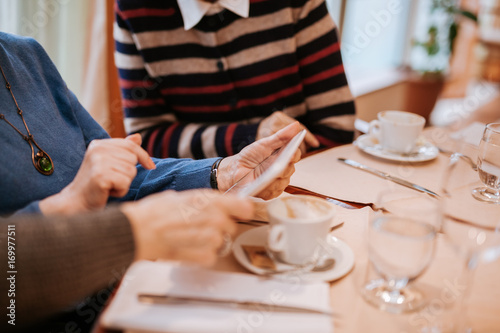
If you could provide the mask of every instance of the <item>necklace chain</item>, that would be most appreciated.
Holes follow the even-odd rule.
[[[24,118],[22,109],[20,108],[12,90],[12,87],[7,78],[0,64],[0,70],[3,77],[6,83],[5,87],[8,89],[16,106],[17,112],[21,118],[27,133],[27,135],[24,134],[6,118],[4,114],[0,113],[0,120],[4,121],[14,129],[30,146],[32,154],[32,160],[33,164],[37,170],[41,173],[45,175],[51,175],[54,170],[54,165],[49,155],[38,145],[30,131]],[[35,154],[34,144],[38,150]]]

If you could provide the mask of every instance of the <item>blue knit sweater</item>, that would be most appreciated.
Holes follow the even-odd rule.
[[[51,156],[54,164],[54,173],[48,177],[39,173],[32,164],[30,147],[18,133],[4,121],[0,119],[0,215],[9,214],[16,212],[39,212],[38,201],[59,192],[73,180],[81,164],[87,147],[92,140],[108,138],[106,131],[98,125],[80,104],[74,94],[69,90],[43,48],[33,39],[20,37],[0,32],[0,63],[11,86],[29,128],[39,146]],[[127,195],[119,200],[134,200],[154,192],[168,189],[181,190],[204,187],[209,188],[209,170],[215,159],[195,161],[187,159],[154,159],[157,169],[150,171],[137,165],[138,172]],[[22,132],[26,133],[21,117],[17,114],[14,102],[0,75],[0,113]]]

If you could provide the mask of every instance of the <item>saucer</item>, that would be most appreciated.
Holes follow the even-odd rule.
[[[409,162],[419,162],[428,161],[436,158],[439,154],[438,148],[421,136],[418,140],[416,146],[413,152],[406,154],[398,153],[385,150],[379,143],[377,139],[367,134],[365,134],[357,138],[354,144],[367,154],[381,158],[394,161]]]
[[[328,254],[329,257],[335,259],[335,264],[330,270],[318,272],[302,272],[298,271],[290,272],[286,272],[279,274],[273,274],[272,276],[278,278],[283,278],[287,279],[298,278],[301,280],[312,282],[327,281],[332,281],[341,278],[351,271],[354,265],[354,255],[350,247],[344,242],[330,235],[326,243],[329,245]],[[268,271],[255,266],[250,262],[241,246],[244,245],[250,245],[265,246],[269,226],[263,226],[254,228],[243,233],[236,238],[233,245],[233,253],[237,261],[249,271],[259,275],[265,275]],[[293,269],[293,266],[281,263],[276,263],[276,268],[279,270]]]

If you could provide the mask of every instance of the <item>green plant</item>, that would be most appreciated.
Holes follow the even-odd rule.
[[[427,32],[427,39],[424,41],[414,41],[413,44],[416,47],[423,48],[431,64],[433,58],[440,56],[448,60],[453,51],[455,40],[458,34],[460,18],[464,17],[477,23],[477,18],[475,14],[459,7],[456,0],[432,0],[430,8],[429,25]],[[441,73],[445,68],[445,64],[435,65],[435,68],[421,70],[426,73]]]

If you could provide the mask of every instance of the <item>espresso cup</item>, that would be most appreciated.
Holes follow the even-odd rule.
[[[317,261],[322,248],[326,245],[326,240],[334,213],[332,206],[324,200],[319,198],[305,195],[294,195],[278,198],[268,204],[268,212],[270,223],[267,246],[271,256],[278,261],[288,264],[301,266],[312,265]]]
[[[414,151],[417,141],[425,125],[425,118],[419,115],[413,113],[401,111],[382,111],[377,114],[378,119],[371,122],[370,121],[369,134],[378,140],[383,149],[394,153],[407,154]]]

